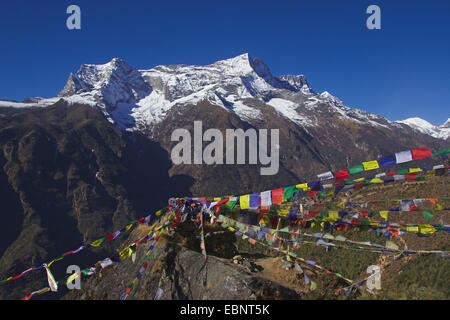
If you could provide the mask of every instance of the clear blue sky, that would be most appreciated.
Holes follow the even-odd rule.
[[[146,0],[106,1],[94,0],[22,1],[1,0],[0,5],[0,99],[22,100],[33,96],[52,97],[64,86],[70,72],[75,72],[81,63],[104,63],[115,57],[120,57],[136,68],[150,68],[160,64],[207,64],[246,52],[263,60],[275,75],[290,74],[304,74],[315,92],[328,91],[342,100],[346,105],[363,109],[396,120],[417,116],[439,125],[450,116],[450,0],[415,1],[411,0],[368,1],[364,0],[307,0],[285,1],[244,0],[212,1],[160,1]],[[82,30],[70,32],[66,27],[66,8],[71,4],[80,5],[82,15]],[[366,26],[366,9],[371,3],[381,6],[382,30],[368,30]]]

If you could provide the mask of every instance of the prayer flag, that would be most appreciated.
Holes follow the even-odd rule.
[[[431,154],[430,149],[412,149],[412,153],[414,161],[415,160],[430,157],[431,157]]]
[[[344,169],[342,170],[341,170],[335,173],[334,176],[336,180],[341,180],[349,177],[351,175],[347,172],[348,171]]]
[[[272,204],[271,197],[271,192],[270,190],[268,191],[261,192],[261,206],[270,206]]]
[[[381,167],[385,167],[387,166],[396,164],[396,162],[394,156],[390,155],[391,156],[386,156],[378,159],[379,166]]]
[[[396,161],[397,164],[408,162],[412,160],[413,160],[411,151],[410,150],[407,150],[403,151],[395,153]]]
[[[371,161],[365,162],[362,163],[365,171],[377,169],[379,168],[379,165],[377,161],[375,160]]]
[[[250,195],[242,195],[244,196],[240,196],[240,205],[241,209],[248,209],[250,207],[249,203],[250,199]]]
[[[283,188],[279,188],[279,189],[272,190],[272,203],[274,204],[278,204],[282,203],[283,195]]]

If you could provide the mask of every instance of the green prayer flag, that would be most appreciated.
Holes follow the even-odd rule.
[[[355,166],[349,169],[349,173],[352,174],[354,174],[359,173],[364,171],[364,168],[362,164]]]
[[[442,150],[431,154],[431,156],[435,156],[444,154],[449,153],[450,153],[450,148],[448,149]]]
[[[320,211],[320,217],[322,218],[330,216],[328,215],[328,211]]]
[[[283,199],[286,200],[290,199],[292,198],[294,193],[296,189],[296,187],[294,184],[293,186],[289,186],[284,188],[283,191]]]
[[[377,213],[378,215],[378,211],[370,211],[369,213],[369,217],[374,217]]]
[[[237,203],[237,201],[230,201],[229,204],[230,202],[229,206],[231,211],[233,208],[234,208]]]
[[[429,222],[434,216],[432,211],[430,210],[423,210],[422,213],[427,222]]]
[[[403,170],[398,170],[397,173],[399,175],[404,175],[409,173],[409,169],[401,169]]]

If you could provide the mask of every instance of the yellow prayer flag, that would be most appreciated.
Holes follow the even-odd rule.
[[[379,178],[373,178],[375,179],[371,179],[370,182],[371,183],[384,183],[384,181]]]
[[[330,218],[335,219],[335,220],[339,219],[339,216],[338,211],[329,211],[328,213]]]
[[[242,195],[244,196],[240,196],[240,208],[243,209],[248,209],[249,207],[249,205],[250,195]]]
[[[374,160],[372,161],[364,162],[362,163],[365,171],[376,169],[380,168],[379,167],[379,165],[377,161],[378,160]]]
[[[360,182],[365,180],[365,177],[360,178],[356,179],[355,178],[354,182]]]
[[[420,168],[410,168],[409,171],[409,173],[421,172],[423,170]]]
[[[216,197],[215,196],[214,201],[220,201],[221,199],[221,197]]]
[[[384,218],[385,221],[389,220],[388,219],[388,215],[389,211],[385,210],[381,211],[379,211],[381,217]]]
[[[119,252],[119,256],[120,256],[122,260],[126,260],[130,255],[131,257],[132,251],[129,247],[126,247],[126,248]]]
[[[426,174],[426,177],[430,177],[435,176],[435,170],[434,169],[430,171]]]
[[[406,231],[409,232],[415,232],[415,233],[419,232],[419,230],[418,226],[407,226]]]
[[[69,276],[66,282],[66,286],[67,285],[80,276],[79,275],[78,273],[74,273],[70,276]]]
[[[297,184],[296,187],[298,189],[303,189],[301,190],[306,191],[311,188],[309,188],[307,183],[302,183],[304,184]]]
[[[435,232],[436,232],[436,230],[433,226],[425,224],[419,224],[418,226],[421,234],[431,234]]]

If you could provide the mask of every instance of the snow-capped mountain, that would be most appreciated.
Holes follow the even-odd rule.
[[[436,138],[447,140],[450,136],[450,117],[443,125],[437,126],[433,125],[427,121],[417,117],[410,118],[400,121],[396,121],[396,123],[404,124],[422,133],[430,135]]]
[[[83,64],[75,74],[71,73],[65,86],[55,98],[47,99],[38,98],[24,103],[14,103],[14,107],[32,106],[37,107],[51,105],[61,98],[71,103],[81,103],[99,107],[110,121],[119,127],[130,131],[141,130],[149,131],[164,120],[169,112],[183,106],[193,106],[203,101],[210,103],[238,116],[241,120],[251,123],[265,120],[261,109],[268,108],[311,133],[311,128],[321,126],[324,119],[333,119],[337,117],[341,120],[386,129],[392,129],[401,123],[406,124],[415,129],[439,139],[447,139],[450,130],[445,127],[434,127],[430,124],[420,124],[410,119],[404,121],[392,122],[381,116],[357,109],[345,106],[342,101],[326,91],[319,94],[311,89],[304,75],[283,75],[279,77],[273,76],[269,68],[260,59],[254,59],[247,53],[236,57],[216,62],[210,65],[202,66],[174,65],[163,65],[144,70],[137,70],[121,59],[115,58],[103,65]],[[12,105],[13,103],[0,101],[0,106]]]
[[[178,65],[158,66],[148,70],[137,70],[131,67],[123,60],[115,59],[104,65],[84,65],[74,74],[70,75],[66,85],[58,96],[73,102],[82,102],[99,106],[113,123],[124,129],[133,130],[150,127],[162,121],[174,106],[194,105],[204,100],[239,116],[242,120],[249,121],[260,120],[262,116],[260,106],[264,105],[272,107],[274,111],[306,129],[319,125],[318,116],[323,113],[334,114],[343,119],[373,126],[389,127],[390,122],[383,117],[360,110],[347,107],[337,98],[326,92],[318,94],[313,91],[303,75],[286,75],[278,77],[273,76],[268,68],[261,60],[251,58],[247,53],[230,59],[222,60],[206,66],[196,66]]]

